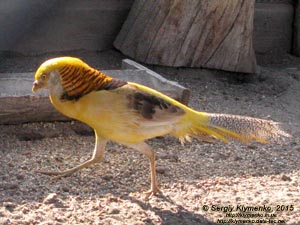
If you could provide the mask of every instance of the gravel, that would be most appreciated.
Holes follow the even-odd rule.
[[[299,59],[288,56],[290,60],[278,65],[264,65],[256,75],[231,74],[226,72],[197,69],[156,67],[151,67],[169,79],[175,80],[192,90],[193,95],[189,105],[198,110],[246,115],[275,120],[283,123],[284,129],[294,136],[280,144],[272,143],[265,145],[254,143],[243,145],[235,142],[227,144],[219,143],[210,143],[194,141],[183,146],[173,137],[156,138],[147,142],[156,150],[158,179],[163,195],[153,197],[148,201],[144,199],[144,193],[150,186],[149,164],[146,158],[137,152],[115,143],[108,143],[105,159],[101,162],[80,171],[69,177],[53,181],[49,176],[36,173],[37,170],[63,170],[79,164],[91,157],[94,145],[94,138],[90,130],[77,131],[81,128],[76,122],[54,123],[41,123],[0,126],[0,224],[22,224],[26,225],[37,224],[160,224],[214,224],[236,220],[237,224],[252,224],[261,220],[272,220],[278,224],[279,220],[285,224],[300,224],[300,143],[298,122],[300,118],[300,66]],[[115,58],[116,67],[120,62]]]

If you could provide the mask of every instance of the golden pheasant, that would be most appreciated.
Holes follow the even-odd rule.
[[[281,130],[278,123],[272,121],[248,117],[233,115],[198,112],[155,90],[139,84],[115,79],[91,67],[79,59],[71,57],[59,57],[44,62],[36,72],[32,90],[34,92],[40,89],[49,89],[51,102],[58,111],[67,116],[76,119],[85,123],[94,129],[96,140],[94,152],[91,159],[78,166],[62,172],[52,172],[40,171],[41,173],[60,177],[68,176],[77,171],[99,161],[103,158],[106,144],[108,140],[120,143],[137,150],[147,156],[150,161],[151,181],[151,186],[148,196],[159,192],[156,176],[155,159],[155,153],[145,141],[158,136],[171,135],[177,137],[183,142],[194,137],[203,140],[219,139],[225,142],[234,139],[244,142],[255,141],[265,143],[271,138],[277,139],[288,134]]]

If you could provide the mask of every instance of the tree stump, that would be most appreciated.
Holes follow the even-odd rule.
[[[153,0],[135,0],[128,17],[123,26],[114,43],[115,47],[125,54],[141,62],[160,65],[179,67],[202,67],[241,72],[252,73],[256,71],[256,61],[252,43],[253,22],[254,8],[255,0],[175,0],[165,0],[161,1]]]

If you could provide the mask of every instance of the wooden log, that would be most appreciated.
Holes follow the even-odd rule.
[[[254,4],[255,0],[188,0],[184,1],[178,0],[166,0],[162,1],[150,0],[140,0],[134,2],[128,17],[123,26],[114,43],[115,47],[125,54],[137,60],[145,63],[179,67],[181,66],[196,67],[202,67],[249,73],[256,72],[256,61],[252,43]]]
[[[31,92],[32,85],[34,77],[34,73],[0,73],[0,124],[16,124],[29,122],[50,121],[70,121],[71,119],[64,116],[56,110],[54,108],[50,102],[47,91],[41,91],[35,94]],[[122,63],[123,70],[103,70],[101,71],[113,77],[142,84],[156,89],[185,104],[188,104],[190,94],[190,90],[180,85],[176,82],[168,80],[151,70],[131,60],[125,59]]]
[[[129,59],[123,59],[122,64],[123,74],[126,70],[130,73],[126,73],[126,80],[135,82],[141,84],[145,85],[154,89],[158,90],[167,95],[186,105],[188,105],[189,99],[191,95],[191,91],[174,81],[168,80],[159,74],[136,62]],[[140,74],[139,76],[135,76],[138,71]],[[134,70],[135,72],[133,73],[130,71]]]

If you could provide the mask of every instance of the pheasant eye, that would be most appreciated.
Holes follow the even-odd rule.
[[[42,80],[45,80],[46,78],[46,74],[44,74],[41,76]]]

